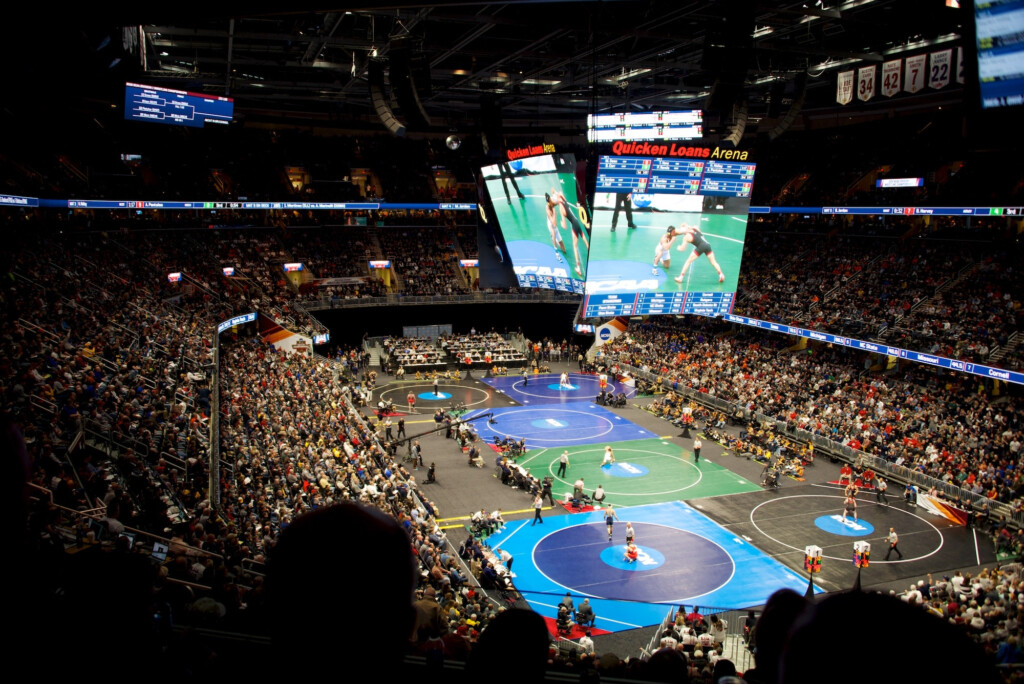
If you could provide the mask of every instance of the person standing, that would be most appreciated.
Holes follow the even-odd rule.
[[[552,507],[554,506],[552,488],[552,482],[550,477],[545,477],[542,483],[542,489],[541,494],[542,500],[546,497],[549,503]]]
[[[614,521],[618,519],[612,505],[610,503],[605,509],[605,521],[607,529],[609,542],[611,541],[613,536],[613,529]]]
[[[635,539],[635,532],[630,522],[627,522],[626,525],[625,535],[627,544],[634,543]]]
[[[842,521],[845,525],[847,515],[852,513],[854,523],[858,523],[857,516],[857,502],[855,496],[849,494],[844,501],[844,509],[842,519]]]
[[[400,439],[406,437],[405,423],[404,418],[400,417],[397,426],[397,437]]]
[[[631,229],[636,229],[636,225],[633,223],[632,214],[632,192],[625,193],[620,192],[615,194],[616,198],[611,225],[611,232],[615,232],[620,212],[620,210],[624,210],[628,228]]]
[[[559,459],[559,466],[557,474],[558,478],[566,475],[567,468],[569,464],[569,454],[568,450],[564,450]]]
[[[543,525],[543,520],[541,514],[543,503],[543,498],[539,493],[534,500],[533,505],[535,512],[535,516],[531,525],[531,527],[535,525],[538,521]]]
[[[407,401],[409,413],[413,413],[415,406],[415,394],[410,390],[407,396]]]
[[[698,436],[697,438],[694,439],[693,445],[694,463],[699,462],[700,455],[700,451],[702,447],[702,443]]]
[[[515,176],[508,162],[504,162],[497,164],[499,175],[507,201],[508,205],[512,204],[511,198],[508,187],[508,183],[510,182],[517,195],[519,200],[525,200],[525,196],[520,190],[516,182]]]
[[[888,505],[887,497],[885,493],[888,487],[887,483],[883,477],[879,475],[876,484],[876,501],[880,503],[884,502],[887,507]]]
[[[384,422],[385,432],[385,438],[387,441],[391,441],[394,439],[393,434],[393,424],[391,420],[390,416],[386,417]]]
[[[898,548],[898,536],[893,527],[891,527],[886,539],[889,545],[889,548],[886,555],[885,560],[888,561],[891,554],[894,550],[899,556],[900,561],[903,557],[901,552]]]
[[[435,374],[433,381],[433,392],[435,396],[439,396],[438,382],[438,378]]]
[[[525,388],[528,384],[528,381],[529,373],[527,368],[524,368],[523,373],[523,384]]]
[[[582,655],[593,655],[595,651],[594,643],[591,637],[591,632],[589,629],[584,631],[584,636],[579,639],[579,650]]]

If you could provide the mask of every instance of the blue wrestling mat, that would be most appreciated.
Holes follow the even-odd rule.
[[[615,509],[618,516],[610,541],[602,511],[545,518],[543,524],[531,525],[533,519],[515,522],[488,538],[489,546],[506,550],[514,556],[515,585],[534,610],[550,618],[556,617],[559,598],[569,591],[579,605],[581,597],[589,597],[597,616],[596,628],[615,632],[659,623],[666,613],[666,605],[697,605],[736,609],[764,604],[774,591],[786,587],[803,594],[808,581],[681,501]],[[625,560],[625,522],[632,522],[639,557],[632,564]]]
[[[556,373],[531,375],[525,384],[522,377],[514,375],[484,378],[484,382],[515,401],[525,405],[593,401],[600,392],[600,383],[597,375],[576,373],[569,373],[569,386],[563,387],[559,384],[560,374]],[[635,388],[609,379],[607,385],[607,390],[616,394],[623,393],[630,398],[635,397]]]
[[[637,439],[656,438],[655,434],[616,414],[592,403],[578,402],[552,406],[496,408],[492,410],[495,424],[483,419],[477,421],[472,425],[486,443],[492,443],[495,436],[501,437],[526,438],[527,449],[545,447],[564,447],[585,444],[605,443]],[[467,419],[487,412],[487,410],[473,410],[464,415]]]

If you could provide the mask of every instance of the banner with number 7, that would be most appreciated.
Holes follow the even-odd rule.
[[[904,81],[904,92],[915,93],[923,89],[925,82],[926,58],[928,56],[922,54],[907,58],[905,62]]]

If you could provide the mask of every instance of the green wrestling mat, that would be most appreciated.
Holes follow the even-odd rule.
[[[518,462],[538,478],[553,477],[552,491],[557,499],[563,499],[566,492],[571,493],[576,479],[583,476],[587,495],[591,494],[598,484],[602,484],[607,494],[606,501],[617,506],[626,506],[701,498],[761,490],[758,486],[727,469],[703,458],[695,465],[692,452],[666,440],[646,439],[610,443],[617,462],[603,466],[604,445],[584,445],[567,447],[570,464],[565,477],[556,477],[563,448],[547,448],[529,452]]]

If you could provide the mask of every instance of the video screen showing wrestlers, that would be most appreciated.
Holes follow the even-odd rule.
[[[517,278],[519,286],[553,289],[581,293],[587,273],[587,262],[590,243],[590,219],[586,208],[584,194],[577,191],[576,162],[573,154],[547,154],[483,167],[481,171],[485,186]]]
[[[634,300],[614,297],[607,304],[620,306],[618,314],[691,313],[710,315],[729,312],[737,286],[747,222],[755,164],[652,157],[601,156],[594,202],[590,256],[586,288],[588,308],[604,302],[602,295],[642,295]],[[631,301],[634,306],[628,313],[620,308]],[[646,297],[659,292],[665,297]]]

